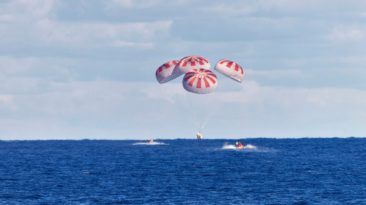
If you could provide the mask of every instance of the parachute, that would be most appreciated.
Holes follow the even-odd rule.
[[[179,76],[184,74],[182,84],[184,89],[189,92],[200,95],[213,93],[216,89],[218,85],[218,80],[216,74],[211,71],[209,62],[205,57],[194,55],[183,57],[180,61],[174,60],[169,61],[160,66],[156,71],[156,78],[159,83],[165,83],[179,77]],[[214,113],[212,107],[206,106],[208,103],[219,106],[219,102],[213,102],[213,99],[207,96],[203,97],[198,97],[193,95],[184,95],[185,98],[189,96],[192,99],[190,99],[178,104],[187,105],[191,105],[192,101],[198,100],[198,106],[204,106],[200,108],[198,112],[193,112],[187,116],[192,117],[191,123],[192,122],[199,120],[200,124],[199,131],[196,135],[197,139],[202,139],[201,131],[207,123],[209,119],[213,117]],[[242,67],[238,64],[230,60],[222,59],[215,66],[215,70],[230,78],[239,82],[242,82],[245,73]],[[191,107],[186,111],[188,112],[196,110]],[[207,110],[209,113],[205,114]],[[197,117],[193,117],[193,116],[197,115]]]
[[[222,59],[216,64],[215,69],[216,70],[230,78],[238,82],[242,82],[244,75],[245,74],[243,69],[241,66],[234,62],[226,59]]]
[[[206,69],[210,69],[210,64],[206,58],[199,56],[187,56],[183,58],[182,58],[178,64],[177,66],[179,70],[183,73],[186,73],[192,70],[193,69],[198,69],[202,68]]]
[[[194,69],[191,71],[185,74],[183,81],[183,86],[187,91],[199,94],[207,94],[213,92],[216,88],[218,84],[216,75],[211,71],[206,69],[200,68],[202,69]]]
[[[209,61],[205,58],[201,56],[195,55],[183,57],[180,61],[174,60],[169,61],[160,66],[155,72],[157,81],[160,83],[165,83],[174,79],[184,74],[184,77],[182,82],[184,89],[190,92],[198,94],[206,94],[214,92],[218,85],[217,77],[210,69],[210,65]],[[215,66],[215,70],[228,77],[238,82],[242,82],[245,72],[241,66],[235,62],[225,59],[221,59]]]
[[[177,60],[172,60],[170,61],[169,61],[160,66],[156,71],[156,78],[159,83],[165,83],[178,77],[182,74],[177,68],[176,65],[180,62]]]

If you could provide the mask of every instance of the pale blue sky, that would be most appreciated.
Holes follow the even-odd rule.
[[[201,1],[185,0],[113,0],[107,1],[83,0],[2,0],[0,7],[0,139],[65,139],[98,138],[108,139],[185,138],[193,137],[200,126],[204,125],[203,132],[207,138],[280,137],[299,137],[366,136],[366,1],[360,0],[251,0],[224,1],[210,0]],[[177,59],[190,54],[197,54],[207,57],[213,65],[221,58],[228,58],[236,61],[246,68],[247,74],[242,85],[219,75],[219,86],[217,92],[211,95],[200,96],[188,93],[182,87],[180,78],[163,85],[157,84],[154,74],[157,67],[168,60]]]

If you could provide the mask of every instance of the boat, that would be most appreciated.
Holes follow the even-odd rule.
[[[239,150],[246,148],[245,147],[242,143],[237,141],[235,144],[235,148]]]
[[[142,142],[137,142],[132,144],[135,145],[149,145],[147,146],[154,145],[168,145],[163,142],[156,141],[153,139],[147,139],[149,140],[145,140]]]

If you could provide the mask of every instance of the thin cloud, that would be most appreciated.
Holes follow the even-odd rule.
[[[364,26],[352,26],[348,25],[346,26],[337,26],[332,29],[328,36],[329,39],[334,42],[339,43],[345,43],[360,42],[365,40],[366,38],[366,28],[365,30]]]

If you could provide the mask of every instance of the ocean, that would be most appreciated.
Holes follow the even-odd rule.
[[[253,145],[251,149],[237,150],[223,147],[224,143],[234,144],[234,140],[158,140],[164,144],[153,145],[135,144],[139,141],[118,140],[42,141],[0,141],[0,204],[198,204],[362,204],[366,204],[366,139],[358,138],[332,138],[322,139],[318,138],[290,139],[242,139],[241,141]]]

